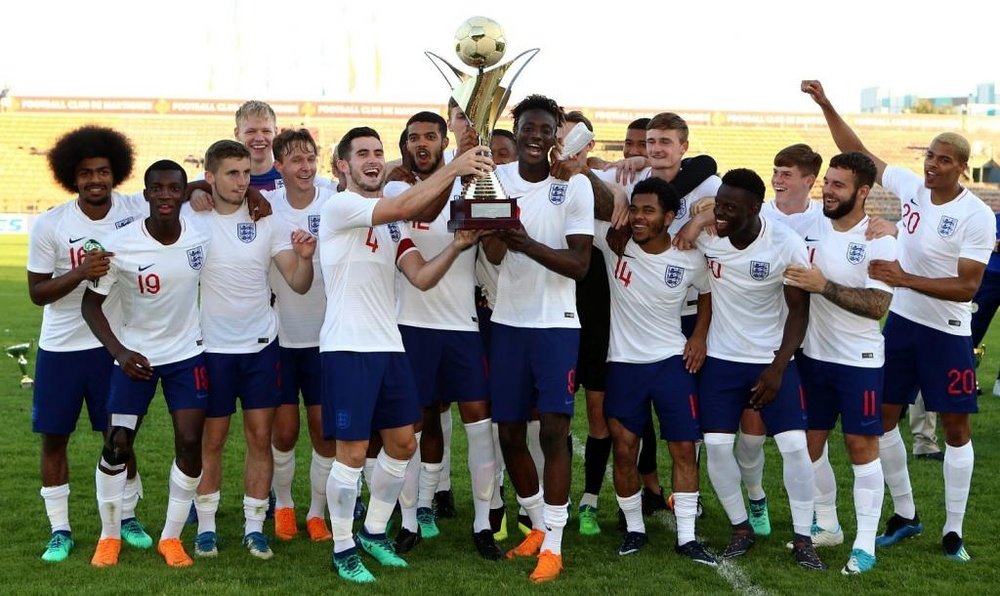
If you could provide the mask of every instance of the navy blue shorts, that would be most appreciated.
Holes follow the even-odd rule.
[[[112,373],[108,407],[108,414],[127,414],[144,416],[155,394],[158,382],[162,380],[163,392],[170,412],[186,409],[205,409],[208,403],[209,379],[204,354],[199,354],[186,360],[154,367],[152,379],[145,381],[137,381],[129,378],[119,367],[115,367]]]
[[[243,410],[274,408],[280,404],[279,383],[279,374],[280,362],[278,344],[276,340],[257,353],[232,354],[222,353],[205,353],[205,358],[211,382],[206,417],[218,417],[229,416],[236,412],[236,401],[240,399]]]
[[[425,408],[439,401],[446,403],[487,400],[489,395],[486,377],[486,361],[479,333],[474,331],[464,331],[429,329],[400,325],[399,327],[406,354],[410,362],[421,406]]]
[[[700,373],[701,428],[703,432],[724,432],[735,433],[739,426],[739,420],[744,410],[748,407],[752,387],[757,383],[759,375],[770,365],[761,363],[739,363],[708,357]],[[807,419],[805,399],[795,361],[791,361],[785,370],[780,388],[774,399],[760,411],[769,436],[792,430],[807,430]]]
[[[298,405],[300,392],[305,406],[315,406],[320,404],[322,381],[319,351],[318,347],[292,348],[279,347],[280,370],[279,381],[280,405]]]
[[[55,435],[69,435],[74,431],[85,401],[93,431],[105,432],[108,422],[107,404],[112,370],[116,368],[112,357],[103,346],[86,350],[66,352],[52,352],[38,348],[33,395],[32,422],[34,432]]]
[[[322,419],[324,438],[328,440],[356,441],[368,440],[375,431],[412,425],[423,418],[408,358],[401,352],[337,352],[321,352],[322,384]]]
[[[490,394],[492,398],[492,415],[495,422],[520,422],[529,420],[532,408],[537,406],[540,413],[573,415],[576,385],[575,372],[579,341],[579,329],[551,328],[540,329],[513,327],[493,322],[492,327],[492,342],[490,352]]]
[[[881,410],[883,387],[883,371],[881,367],[875,368],[857,367],[811,359],[803,354],[796,358],[806,399],[809,430],[833,430],[839,416],[843,433],[858,435],[882,436]]]
[[[957,336],[927,327],[890,312],[883,330],[885,341],[885,381],[884,404],[906,405],[914,403],[917,392],[921,392],[927,411],[950,413],[974,413],[978,411],[974,360],[970,336]]]
[[[686,370],[682,356],[675,356],[662,361],[643,364],[635,364],[612,362],[608,364],[608,381],[604,404],[604,413],[607,418],[615,418],[633,434],[641,437],[650,417],[651,402],[660,421],[661,438],[668,441],[695,441],[701,439],[699,420],[697,386],[695,377]]]

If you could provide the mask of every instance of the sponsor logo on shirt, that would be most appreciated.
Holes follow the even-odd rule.
[[[683,280],[684,274],[684,268],[678,266],[670,265],[665,269],[664,280],[667,286],[671,288],[675,288],[679,286]]]
[[[552,183],[550,187],[549,198],[550,202],[555,205],[559,205],[565,202],[568,184],[564,183]]]
[[[956,218],[948,216],[942,216],[938,224],[937,233],[943,238],[947,238],[953,235],[957,228],[958,222]]]
[[[254,222],[247,223],[237,223],[237,238],[245,243],[250,243],[256,238],[256,226]]]
[[[759,281],[765,280],[769,275],[770,263],[766,262],[751,260],[750,265],[750,274],[752,279]]]
[[[199,270],[203,267],[204,256],[203,249],[200,245],[191,249],[187,250],[188,265],[195,270]]]
[[[849,242],[847,249],[847,259],[849,263],[856,265],[864,261],[866,251],[866,247],[863,243]]]
[[[308,229],[310,233],[314,235],[318,235],[319,226],[320,220],[320,214],[308,215]]]
[[[122,228],[128,225],[134,221],[134,216],[130,216],[126,218],[118,221],[114,224],[116,229]]]

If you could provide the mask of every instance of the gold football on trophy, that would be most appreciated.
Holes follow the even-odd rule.
[[[497,64],[503,57],[506,44],[503,31],[498,23],[489,18],[476,16],[468,19],[458,29],[455,36],[455,50],[460,60],[468,66],[483,69]]]

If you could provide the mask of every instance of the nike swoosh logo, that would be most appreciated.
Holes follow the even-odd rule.
[[[916,199],[910,198],[909,201],[912,205],[916,206],[919,204],[914,200]]]
[[[718,258],[717,256],[707,255],[706,253],[705,258],[708,259],[716,259]]]
[[[69,242],[72,244],[76,243],[84,239],[87,236],[83,236],[75,239],[70,237]]]
[[[635,259],[633,258],[637,258],[627,253],[623,253],[623,257]]]
[[[149,264],[151,265],[143,266],[145,267],[141,266],[138,269],[139,272],[145,271],[155,265],[156,264]]]
[[[816,242],[819,240],[817,239],[808,237],[807,235],[804,239],[807,242]]]

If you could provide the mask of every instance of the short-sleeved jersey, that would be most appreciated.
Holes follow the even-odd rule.
[[[118,336],[123,346],[145,356],[153,367],[183,361],[204,351],[199,320],[198,299],[200,275],[209,255],[209,237],[182,216],[181,220],[182,232],[177,241],[170,245],[163,245],[149,234],[144,222],[140,221],[111,236],[105,248],[115,253],[109,274],[103,277],[94,291],[106,296],[116,286],[122,298],[123,322]]]
[[[942,205],[933,205],[930,190],[925,187],[920,177],[905,168],[892,166],[885,169],[882,178],[882,185],[901,199],[902,217],[898,225],[898,253],[900,266],[907,273],[928,278],[942,278],[957,277],[959,259],[968,259],[987,264],[996,241],[996,222],[992,210],[975,195],[964,188],[958,197]],[[971,335],[971,303],[936,299],[911,289],[899,287],[896,291],[890,310],[914,322],[954,335]]]
[[[608,362],[641,363],[657,362],[683,353],[686,339],[681,330],[681,313],[690,287],[697,292],[707,292],[709,287],[707,264],[702,254],[693,250],[683,252],[672,247],[660,254],[649,254],[633,241],[629,240],[621,257],[611,251],[605,239],[611,224],[605,222],[596,222],[594,244],[602,251],[608,276],[611,295],[611,326]]]
[[[807,250],[803,239],[788,227],[762,217],[759,236],[743,250],[735,248],[728,238],[714,237],[704,233],[697,240],[697,247],[705,256],[708,262],[710,287],[712,292],[712,317],[708,337],[708,356],[735,362],[752,363],[770,363],[781,343],[786,312],[783,293],[783,273],[789,265],[808,267]]]
[[[475,266],[476,250],[464,250],[436,285],[427,291],[422,291],[412,285],[401,272],[397,272],[397,322],[402,325],[441,330],[478,331],[475,304]],[[410,236],[418,250],[429,259],[433,257],[449,246],[454,238],[454,234],[446,229],[451,210],[446,205],[433,222],[404,222]],[[394,181],[386,184],[383,192],[385,197],[392,198],[404,193],[411,186],[404,182]],[[452,188],[452,196],[458,194],[461,188],[460,179],[456,178]]]
[[[570,235],[593,235],[594,198],[590,181],[581,174],[574,175],[568,182],[550,176],[539,182],[529,182],[520,177],[517,161],[497,167],[496,174],[507,195],[518,200],[519,217],[529,237],[554,249],[568,248],[566,237]],[[576,309],[576,281],[552,271],[520,252],[508,251],[501,263],[493,322],[516,327],[549,328],[580,328]]]
[[[290,231],[282,218],[266,217],[253,222],[245,203],[233,214],[223,215],[216,211],[194,212],[186,205],[184,213],[192,224],[201,227],[209,237],[214,257],[204,264],[201,280],[201,323],[206,352],[215,353],[245,354],[259,352],[274,340],[277,334],[277,317],[270,303],[271,292],[268,276],[273,257],[283,250],[291,250]]]
[[[399,222],[372,226],[373,213],[378,200],[361,196],[346,190],[333,196],[321,209],[319,248],[327,301],[327,308],[320,336],[320,352],[344,351],[363,352],[404,352],[403,346],[396,319],[396,298],[395,279],[397,264],[406,253],[416,248],[409,236],[405,225]]]
[[[680,198],[680,205],[674,219],[667,231],[672,235],[677,233],[683,225],[691,219],[691,207],[699,200],[706,197],[714,197],[722,183],[721,178],[716,175],[711,175],[703,181],[689,193]],[[627,196],[631,197],[638,182],[650,178],[653,172],[652,168],[648,167],[641,171],[633,182],[626,186]]]
[[[319,332],[325,313],[326,299],[320,263],[318,246],[313,258],[313,281],[307,293],[303,295],[293,291],[272,261],[269,274],[270,286],[275,296],[274,307],[277,313],[279,346],[290,348],[315,347],[319,345]],[[335,194],[334,190],[316,185],[315,198],[306,208],[298,209],[289,205],[285,186],[266,195],[272,206],[274,216],[283,219],[288,230],[301,229],[318,236],[322,206]]]
[[[810,200],[807,208],[804,212],[789,215],[779,210],[776,205],[774,200],[769,200],[764,202],[761,208],[760,215],[762,216],[784,224],[800,235],[804,234],[808,228],[812,227],[817,217],[822,217],[822,203],[819,201]]]
[[[75,200],[64,203],[39,216],[33,225],[29,241],[27,269],[31,273],[52,274],[53,278],[66,274],[81,263],[85,254],[83,246],[91,238],[104,245],[113,234],[148,213],[148,207],[141,194],[128,196],[113,191],[110,212],[102,220],[92,220],[84,214]],[[39,347],[48,351],[59,352],[75,351],[96,348],[102,346],[81,317],[81,301],[87,287],[93,287],[92,282],[83,282],[62,298],[44,306]],[[105,303],[104,309],[113,330],[121,323],[120,299],[117,292],[113,292]]]
[[[817,266],[827,279],[848,288],[878,289],[893,294],[893,288],[868,276],[868,267],[871,259],[892,261],[896,259],[896,239],[888,236],[869,241],[864,238],[870,220],[867,216],[851,229],[844,232],[835,231],[831,220],[819,211],[812,215],[812,224],[804,227],[803,234],[813,264]],[[856,367],[871,368],[881,367],[884,362],[884,341],[880,329],[879,321],[851,313],[818,293],[811,293],[808,331],[803,344],[804,353],[813,359]]]

